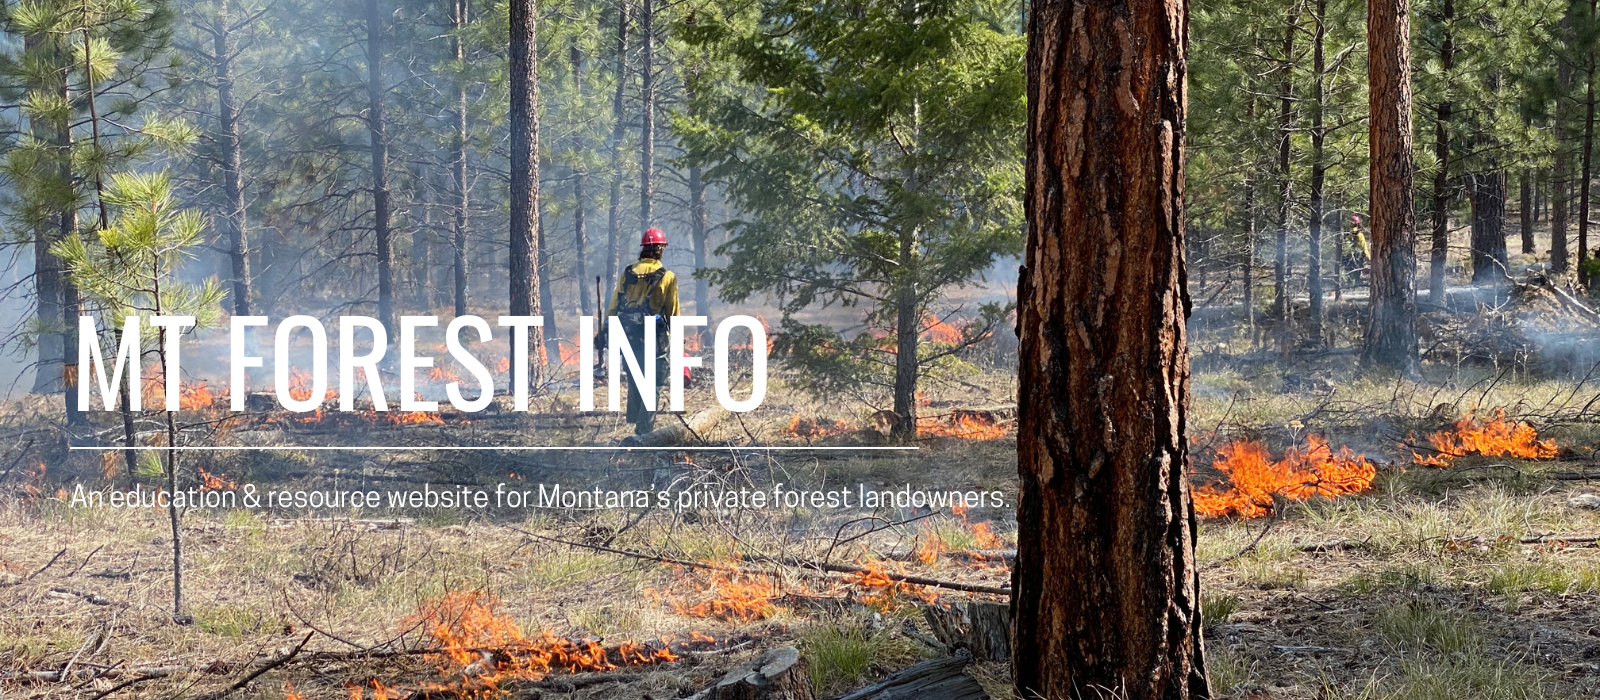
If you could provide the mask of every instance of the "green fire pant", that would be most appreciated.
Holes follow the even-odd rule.
[[[660,408],[660,387],[666,383],[668,369],[665,336],[657,339],[656,374],[656,386],[641,386],[635,382],[632,373],[627,370],[626,360],[622,361],[622,370],[627,386],[626,420],[635,425],[635,435],[641,435],[653,431],[656,412],[647,408],[643,400],[645,391],[656,397],[656,407]],[[625,328],[628,342],[636,357],[643,357],[642,329]]]

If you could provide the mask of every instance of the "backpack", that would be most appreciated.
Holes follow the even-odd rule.
[[[620,291],[616,315],[631,337],[639,337],[644,329],[646,317],[657,316],[650,308],[651,297],[650,292],[660,285],[667,271],[664,266],[646,275],[639,276],[630,264],[625,270],[622,287]],[[627,291],[642,281],[646,284],[646,292],[637,303],[629,303]],[[656,328],[658,339],[657,348],[659,352],[665,352],[665,339],[668,334],[668,327],[659,319]]]

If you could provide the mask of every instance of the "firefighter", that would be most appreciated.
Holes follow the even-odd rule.
[[[1370,250],[1362,225],[1362,218],[1358,215],[1352,215],[1351,224],[1344,241],[1340,245],[1340,262],[1343,275],[1350,281],[1345,286],[1354,286],[1360,282],[1370,262]]]
[[[679,313],[678,285],[674,273],[664,267],[661,259],[667,244],[664,234],[660,229],[652,227],[645,231],[640,242],[639,260],[625,269],[614,291],[607,315],[619,318],[630,348],[641,363],[652,361],[656,363],[657,386],[638,387],[628,372],[626,420],[635,425],[635,435],[653,431],[655,412],[647,409],[642,398],[643,391],[649,391],[659,399],[659,385],[665,381],[668,365],[667,359],[670,319]],[[657,335],[654,358],[644,357],[645,318],[655,317]]]

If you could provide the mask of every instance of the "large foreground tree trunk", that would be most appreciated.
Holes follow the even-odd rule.
[[[1187,488],[1189,368],[1184,327],[1188,308],[1183,239],[1186,7],[1184,0],[1132,0],[1118,4],[1036,0],[1031,7],[1027,64],[1029,112],[1026,199],[1028,234],[1026,264],[1020,280],[1019,547],[1013,578],[1014,662],[1017,697],[1178,699],[1209,696],[1203,660],[1194,554],[1195,522]]]
[[[539,200],[537,39],[536,34],[536,0],[511,0],[509,8],[510,60],[510,219],[509,308],[512,316],[539,315],[541,307],[538,296],[540,251],[536,232]],[[539,364],[536,360],[529,376],[536,384],[540,376]],[[533,347],[542,347],[542,334],[536,327]]]
[[[1371,0],[1368,5],[1370,188],[1372,238],[1370,307],[1362,358],[1367,363],[1408,372],[1415,369],[1417,362],[1413,189],[1409,0]]]

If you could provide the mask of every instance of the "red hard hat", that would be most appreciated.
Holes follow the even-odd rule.
[[[657,245],[666,246],[667,242],[664,233],[658,228],[653,227],[646,230],[641,238],[640,246]]]

